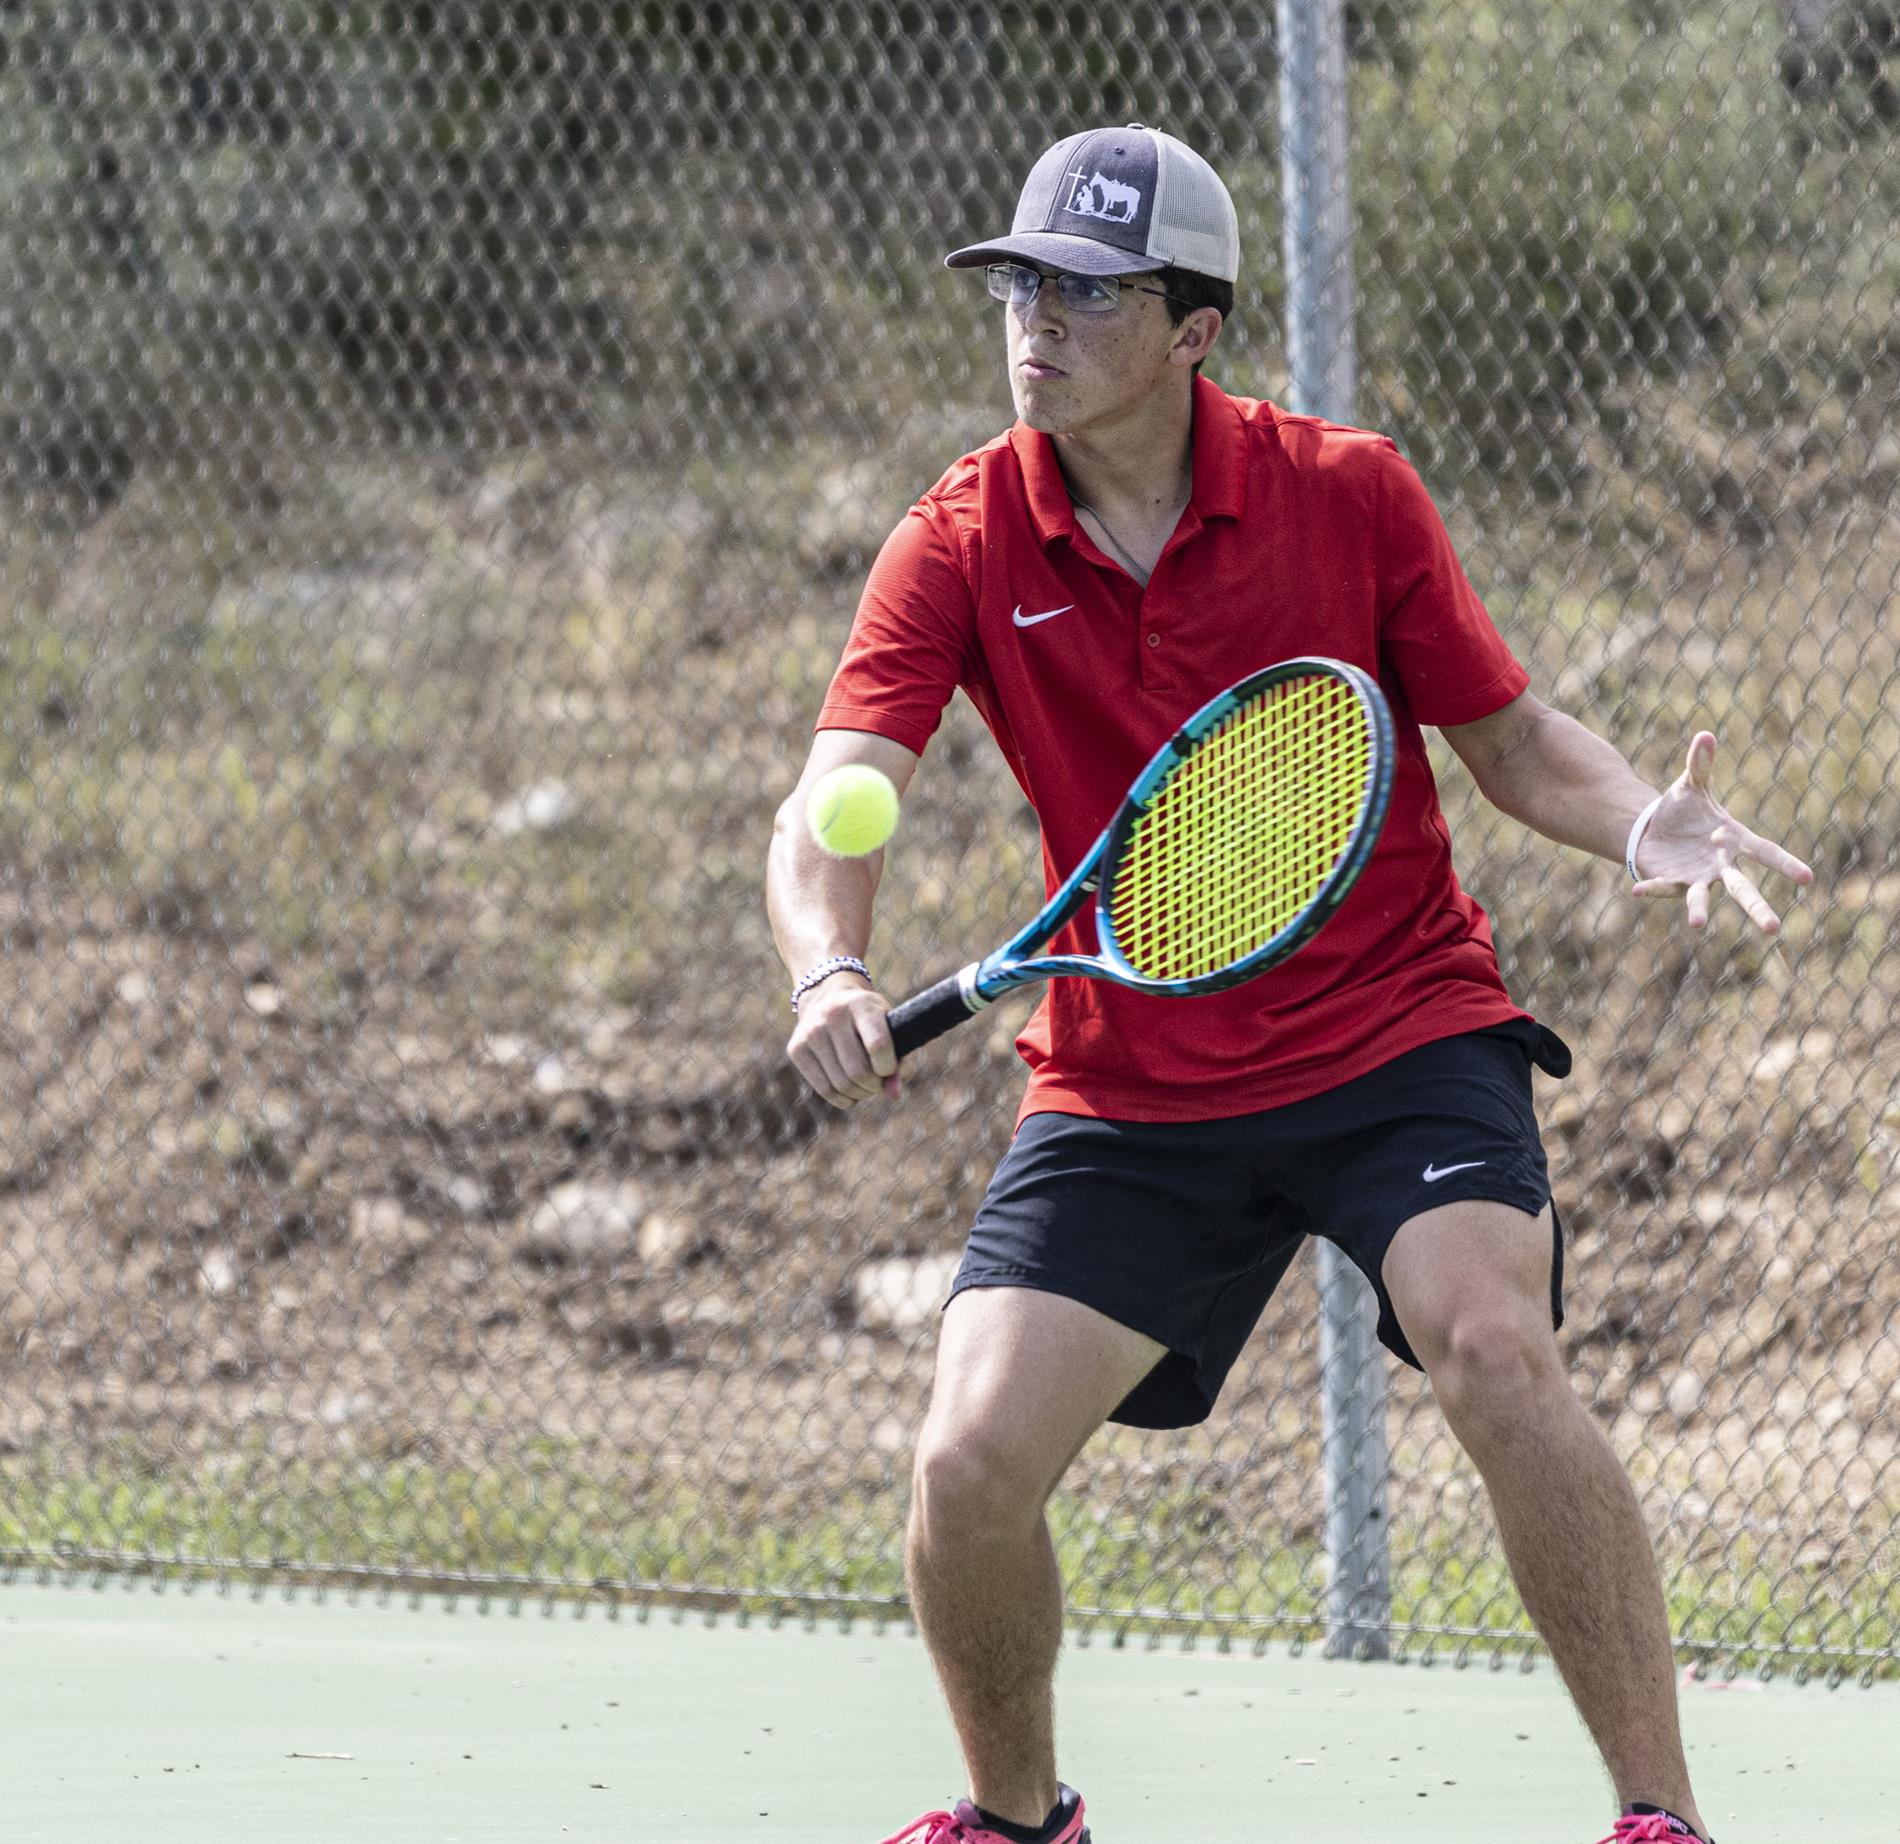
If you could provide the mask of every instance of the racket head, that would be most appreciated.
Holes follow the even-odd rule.
[[[1139,776],[1107,836],[1095,901],[1100,957],[1114,977],[1143,990],[1176,994],[1210,993],[1244,982],[1293,954],[1336,912],[1371,857],[1388,809],[1395,768],[1394,728],[1386,701],[1372,677],[1347,662],[1310,655],[1281,662],[1236,683],[1189,719]]]

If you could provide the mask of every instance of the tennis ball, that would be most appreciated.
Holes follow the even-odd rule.
[[[860,856],[879,849],[892,835],[898,821],[899,801],[893,782],[880,771],[866,764],[847,764],[826,773],[814,783],[807,798],[806,815],[812,834],[822,848],[836,856]]]

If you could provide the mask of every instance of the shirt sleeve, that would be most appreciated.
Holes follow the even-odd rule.
[[[1461,567],[1444,524],[1417,472],[1388,438],[1383,441],[1379,531],[1379,643],[1382,662],[1396,678],[1417,722],[1449,726],[1476,721],[1497,711],[1528,688],[1529,677],[1499,633]]]
[[[856,729],[878,733],[921,755],[965,673],[973,642],[975,608],[955,532],[947,514],[928,498],[911,509],[886,540],[871,568],[846,646],[819,714],[816,729]]]

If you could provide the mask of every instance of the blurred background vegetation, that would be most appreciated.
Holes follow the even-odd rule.
[[[571,434],[579,394],[601,415],[621,391],[709,439],[740,395],[782,431],[876,402],[923,339],[939,388],[978,362],[932,258],[938,245],[990,221],[1054,130],[1087,119],[1148,118],[1188,133],[1248,204],[1247,360],[1260,365],[1278,317],[1276,66],[1270,8],[923,5],[316,4],[316,0],[13,0],[0,11],[0,175],[10,207],[0,238],[0,345],[14,479],[109,493],[133,467],[224,444],[241,409],[281,397],[316,434],[331,426],[323,386],[340,372],[362,413],[413,436],[525,434],[538,413]],[[1833,5],[1809,44],[1768,8],[1634,0],[1584,13],[1350,5],[1369,409],[1453,464],[1563,475],[1565,413],[1598,413],[1614,386],[1741,350],[1752,361],[1729,382],[1737,413],[1771,419],[1800,403],[1799,357],[1849,398],[1894,363],[1890,36],[1874,0]],[[718,340],[681,363],[686,320],[718,328]],[[1840,284],[1855,288],[1853,313],[1813,311]],[[949,325],[942,335],[889,324],[901,314]]]

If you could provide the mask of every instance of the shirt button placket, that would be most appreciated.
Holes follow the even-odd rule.
[[[1165,652],[1157,608],[1150,604],[1143,606],[1140,617],[1139,675],[1145,689],[1152,691],[1164,689],[1168,674],[1164,666]]]

